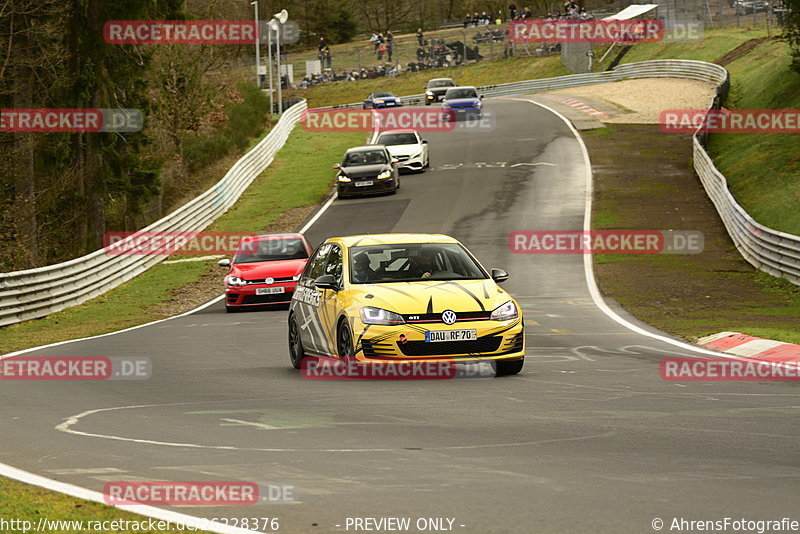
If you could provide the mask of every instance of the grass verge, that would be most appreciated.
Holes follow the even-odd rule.
[[[221,273],[214,260],[157,265],[138,277],[91,301],[38,320],[29,321],[0,329],[0,354],[40,345],[106,333],[163,318],[196,306],[222,292]],[[209,230],[230,231],[294,230],[302,221],[304,212],[296,209],[317,204],[328,193],[333,177],[329,162],[336,161],[349,146],[363,142],[364,134],[359,132],[334,135],[307,132],[297,127],[267,170],[256,179],[231,210],[218,220]]]
[[[619,256],[601,255],[594,259],[599,286],[605,295],[614,299],[637,318],[667,332],[692,340],[710,334],[725,331],[737,331],[764,338],[800,343],[800,287],[753,269],[738,253],[691,167],[691,144],[689,135],[664,134],[654,125],[608,125],[609,134],[584,136],[595,171],[594,229],[700,230],[704,235],[704,252],[694,255],[635,255]],[[637,154],[636,165],[630,166],[630,154]],[[660,187],[649,187],[657,181]]]
[[[116,509],[110,506],[71,497],[30,485],[0,477],[0,495],[4,495],[0,502],[0,517],[7,522],[15,520],[18,527],[5,532],[32,532],[42,517],[44,520],[69,522],[70,521],[83,522],[83,526],[88,526],[87,521],[100,522],[101,526],[113,526],[111,522],[118,522],[116,526],[121,527],[126,522],[134,522],[147,527],[147,519],[142,516]],[[172,528],[160,530],[155,529],[121,528],[75,528],[77,524],[60,523],[42,531],[47,533],[99,532],[117,534],[129,533],[148,534],[188,532],[203,532]]]

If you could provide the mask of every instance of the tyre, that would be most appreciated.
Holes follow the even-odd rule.
[[[495,371],[495,375],[498,377],[518,374],[522,369],[524,364],[524,357],[519,359],[511,360],[499,360],[492,362]]]
[[[291,315],[289,321],[289,333],[288,337],[290,361],[295,369],[301,369],[302,361],[306,356],[299,333],[299,329],[296,321],[294,315]]]
[[[347,362],[348,361],[354,361],[354,351],[352,331],[346,319],[340,321],[337,333],[337,354],[340,360]]]

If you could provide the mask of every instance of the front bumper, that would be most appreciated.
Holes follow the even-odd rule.
[[[225,293],[225,301],[227,307],[248,307],[269,305],[288,304],[291,300],[297,284],[296,282],[281,282],[270,285],[264,284],[249,284],[245,286],[226,286]],[[274,288],[276,287],[284,287],[284,292],[265,295],[257,295],[257,289],[264,288]]]
[[[394,156],[400,161],[397,165],[400,170],[421,171],[424,166],[424,153],[423,153],[416,157],[402,156]]]
[[[357,360],[367,363],[408,362],[422,361],[445,362],[472,362],[496,360],[512,360],[524,357],[525,349],[524,327],[521,317],[507,321],[460,321],[452,326],[443,323],[429,324],[405,324],[392,326],[364,325],[359,320],[355,320],[354,337],[361,340],[355,348],[355,356]],[[425,341],[425,331],[461,330],[474,328],[477,332],[477,341],[457,341],[429,342]]]
[[[402,107],[402,103],[398,101],[397,102],[393,102],[375,103],[374,106],[375,109],[382,109],[389,108]]]
[[[482,108],[468,107],[463,107],[461,108],[445,108],[451,113],[443,113],[443,119],[447,121],[451,120],[478,119],[483,118]]]
[[[356,195],[364,195],[384,193],[393,191],[395,189],[393,177],[383,179],[371,178],[353,178],[351,182],[341,182],[337,181],[337,191],[339,195],[347,196]],[[363,182],[370,182],[370,184],[360,186],[354,185]]]

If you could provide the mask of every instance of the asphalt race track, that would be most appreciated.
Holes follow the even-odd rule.
[[[431,144],[431,171],[402,177],[398,195],[335,201],[307,233],[314,246],[328,236],[389,231],[447,233],[463,241],[487,267],[503,267],[512,276],[504,285],[525,308],[528,346],[524,371],[515,377],[434,381],[307,381],[288,364],[286,310],[225,314],[221,301],[199,312],[127,332],[39,350],[45,356],[145,356],[154,362],[153,378],[143,381],[51,382],[0,381],[0,462],[99,492],[108,480],[242,480],[295,486],[298,499],[294,503],[231,507],[180,507],[175,510],[201,517],[277,517],[284,533],[345,532],[346,517],[400,517],[421,518],[452,518],[455,533],[653,533],[652,519],[714,520],[723,518],[768,519],[797,516],[800,468],[799,394],[792,383],[667,382],[659,379],[658,360],[669,355],[695,355],[689,350],[624,328],[598,308],[589,294],[581,255],[520,255],[508,250],[508,233],[517,230],[583,229],[587,173],[579,142],[560,118],[535,104],[509,98],[485,101],[495,118],[495,130],[426,134]]]

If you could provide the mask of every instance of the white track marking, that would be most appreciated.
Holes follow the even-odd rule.
[[[250,533],[255,531],[233,527],[220,523],[206,521],[193,516],[151,506],[135,504],[137,505],[114,505],[115,508],[133,513],[142,516],[184,525],[188,525],[219,534],[241,534]],[[71,484],[60,482],[27,472],[5,464],[0,464],[0,475],[29,484],[74,497],[103,504],[107,504],[102,493],[85,489]]]
[[[75,435],[100,438],[112,440],[162,446],[202,449],[247,451],[256,452],[278,452],[339,453],[354,452],[358,453],[371,452],[399,452],[407,450],[403,447],[381,448],[317,449],[281,448],[248,448],[231,446],[168,442],[90,433],[76,430],[70,427],[78,423],[80,419],[99,413],[119,410],[169,406],[173,406],[177,404],[167,404],[165,405],[135,405],[91,410],[70,417],[63,423],[57,426],[56,430]],[[426,447],[425,450],[439,451],[444,450],[467,450],[501,448],[529,446],[555,442],[580,440],[607,437],[616,434],[614,432],[570,438],[561,438],[549,440],[539,440],[505,443],[495,443],[480,445],[443,446],[439,447]]]
[[[706,349],[650,331],[633,324],[621,317],[607,305],[602,296],[597,285],[593,269],[593,261],[591,253],[583,255],[585,279],[594,304],[607,316],[622,326],[639,334],[688,350],[701,354],[719,357],[731,357],[722,353]],[[583,156],[585,169],[586,187],[585,205],[583,230],[587,232],[591,231],[591,222],[593,187],[593,176],[588,151],[584,142],[578,131],[566,117],[554,109],[544,104],[525,98],[511,98],[514,100],[531,103],[552,113],[565,123],[573,134],[579,145]]]
[[[307,223],[297,232],[304,233],[324,214],[337,197],[336,193],[334,191],[323,205]]]

